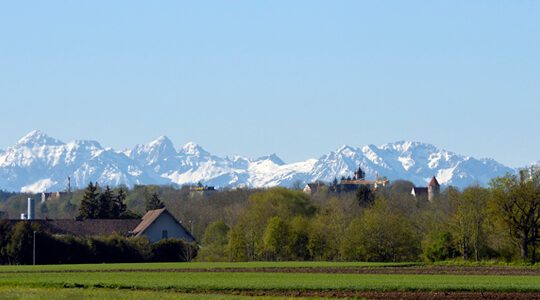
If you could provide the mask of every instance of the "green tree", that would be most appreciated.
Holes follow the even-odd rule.
[[[512,237],[517,241],[522,259],[536,262],[536,247],[539,241],[540,223],[540,169],[533,166],[532,168],[520,170],[519,175],[506,174],[506,176],[497,178],[491,182],[492,192],[492,201],[491,206],[495,214],[506,226],[510,232]]]
[[[7,252],[7,246],[11,239],[11,234],[12,230],[11,226],[7,220],[0,220],[0,264],[8,264],[9,262],[9,256]]]
[[[109,186],[106,186],[106,188],[98,197],[96,218],[99,219],[110,219],[116,217],[112,215],[113,207],[113,202],[114,196]]]
[[[322,206],[317,215],[310,221],[308,247],[311,257],[316,260],[335,260],[339,259],[341,241],[348,222],[345,213],[344,208],[341,204],[341,200],[333,197],[329,202]]]
[[[263,236],[269,220],[275,216],[279,216],[283,221],[288,222],[297,215],[308,216],[313,215],[316,209],[307,195],[301,191],[295,191],[282,188],[273,188],[262,192],[258,192],[251,195],[246,209],[239,216],[238,223],[234,226],[230,237],[236,239],[232,245],[236,245],[236,242],[242,242],[246,260],[260,260],[265,258]],[[235,252],[231,254],[237,257],[235,253],[239,252]],[[242,235],[241,239],[236,235]],[[235,251],[240,248],[234,247]]]
[[[165,206],[164,204],[159,197],[157,193],[154,192],[149,199],[147,197],[146,206],[146,211],[154,210],[164,208]]]
[[[293,260],[307,260],[311,259],[308,247],[309,239],[309,220],[304,216],[295,216],[290,223],[289,239],[289,243],[290,255]]]
[[[356,197],[359,205],[362,207],[368,207],[372,205],[375,200],[375,198],[374,194],[369,186],[370,185],[360,185],[356,193]]]
[[[230,261],[246,261],[249,259],[253,260],[253,254],[249,253],[248,244],[246,240],[244,228],[239,224],[232,228],[229,235],[229,239],[227,247],[227,252],[229,253],[229,257]]]
[[[455,248],[452,234],[448,231],[441,230],[431,232],[426,236],[422,242],[422,246],[423,254],[424,258],[429,261],[440,261],[450,259],[455,257],[459,255],[459,251]]]
[[[201,242],[201,247],[198,259],[202,261],[222,261],[227,259],[226,252],[228,241],[228,235],[230,228],[222,221],[216,221],[209,224],[206,228]]]
[[[265,230],[263,236],[264,249],[266,256],[266,260],[274,260],[281,261],[288,260],[289,256],[289,247],[288,243],[289,239],[289,234],[290,230],[288,224],[284,221],[278,216],[273,216],[275,217],[270,218],[268,222]]]
[[[123,188],[119,188],[117,191],[116,196],[112,198],[112,200],[111,217],[116,218],[118,218],[123,217],[126,212],[127,208],[125,201],[126,197],[126,193]]]
[[[463,191],[457,202],[456,211],[451,221],[454,237],[462,255],[464,260],[468,260],[472,254],[477,262],[486,248],[485,243],[487,239],[486,227],[487,209],[486,209],[489,197],[489,191],[480,187],[469,187]]]
[[[33,242],[33,233],[34,229],[29,222],[21,221],[16,224],[13,228],[10,240],[6,248],[6,253],[8,256],[11,264],[32,264]]]
[[[99,214],[98,203],[98,198],[99,196],[97,184],[95,186],[91,181],[88,186],[85,190],[81,204],[79,208],[79,212],[78,219],[93,219],[98,218]]]
[[[345,233],[344,241],[341,245],[341,251],[343,258],[348,259],[371,261],[398,261],[417,260],[420,250],[420,243],[409,220],[398,212],[392,211],[383,198],[378,198],[373,207],[365,211],[361,217],[351,222]]]

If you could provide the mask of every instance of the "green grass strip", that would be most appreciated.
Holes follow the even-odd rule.
[[[211,291],[260,290],[277,291],[336,290],[359,291],[457,291],[536,292],[540,291],[540,276],[503,276],[463,275],[402,275],[370,274],[326,274],[304,273],[249,273],[207,272],[203,273],[181,272],[113,272],[104,273],[92,272],[90,273],[24,273],[0,274],[0,286],[11,287],[17,286],[57,288],[65,287],[106,288],[191,291]]]
[[[85,289],[45,288],[10,287],[0,287],[0,299],[54,299],[58,300],[89,299],[102,299],[100,300],[117,299],[144,300],[153,299],[167,300],[172,299],[180,300],[189,299],[208,299],[217,300],[222,299],[226,300],[237,299],[251,299],[254,297],[235,295],[205,294],[186,294],[167,291],[151,291],[147,290],[143,291],[139,290],[133,291],[128,290],[106,289]],[[256,297],[259,299],[291,299],[291,297],[267,296],[269,297]],[[294,298],[295,300],[308,299],[313,298]]]
[[[361,262],[191,262],[187,263],[141,263],[107,264],[87,264],[65,265],[9,266],[0,266],[0,273],[3,272],[58,271],[95,271],[118,270],[155,270],[178,269],[216,269],[239,268],[319,268],[323,267],[336,268],[340,268],[363,267],[367,268],[374,267],[400,267],[422,265],[419,263],[383,263]]]

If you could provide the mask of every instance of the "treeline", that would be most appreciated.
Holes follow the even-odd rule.
[[[475,261],[489,259],[509,261],[518,260],[536,262],[539,252],[537,248],[540,225],[540,171],[536,169],[526,169],[517,174],[494,179],[489,188],[470,187],[462,191],[449,187],[431,203],[425,198],[415,198],[409,194],[413,184],[399,180],[388,187],[373,191],[362,188],[355,196],[337,198],[324,191],[311,198],[301,192],[278,188],[253,194],[236,221],[231,223],[221,220],[211,223],[204,232],[199,259],[210,261],[303,260],[416,261],[421,260],[436,261],[460,258]]]
[[[187,224],[194,236],[200,238],[208,224],[216,220],[224,220],[229,223],[234,222],[247,203],[249,196],[258,190],[244,189],[220,191],[208,196],[203,196],[197,193],[193,193],[187,188],[179,188],[168,186],[138,185],[132,188],[121,186],[116,187],[107,192],[107,187],[103,187],[97,184],[93,184],[91,189],[88,185],[85,189],[75,190],[69,194],[61,194],[58,198],[53,195],[45,202],[41,202],[41,195],[26,194],[18,193],[0,201],[0,211],[6,211],[10,219],[16,219],[27,210],[27,197],[33,197],[36,201],[36,218],[41,219],[57,219],[94,218],[100,215],[109,215],[112,209],[101,209],[105,207],[112,207],[108,205],[101,205],[112,202],[105,199],[123,199],[120,201],[126,205],[126,211],[118,218],[141,218],[147,210],[164,206],[180,220]],[[99,203],[100,205],[86,205],[82,202],[91,203]],[[88,213],[81,214],[84,210]]]
[[[114,235],[96,238],[50,235],[37,224],[26,221],[21,221],[14,224],[5,220],[0,222],[0,264],[33,264],[34,255],[34,231],[35,233],[35,254],[36,264],[67,264],[90,263],[117,263],[140,262],[167,262],[176,261],[181,262],[193,260],[197,253],[197,246],[178,239],[168,239],[152,244],[145,237],[124,237],[120,235]]]
[[[422,260],[435,261],[452,259],[475,260],[515,260],[536,261],[539,253],[538,246],[540,227],[540,170],[528,169],[516,174],[494,179],[488,188],[475,186],[460,190],[448,186],[430,203],[426,197],[415,198],[410,194],[413,184],[406,181],[396,181],[375,191],[364,187],[353,193],[335,193],[323,189],[311,197],[300,191],[280,188],[268,189],[241,189],[217,192],[210,195],[193,194],[189,189],[164,186],[137,186],[133,188],[117,187],[111,193],[118,195],[120,189],[124,190],[126,209],[142,216],[150,203],[164,204],[194,235],[201,245],[198,259],[213,261],[270,260],[350,260],[389,261]],[[76,218],[86,193],[81,190],[38,205],[37,218]],[[26,194],[16,194],[0,203],[0,210],[8,211],[10,216],[17,216],[26,210]],[[105,189],[98,187],[98,194],[102,195]]]

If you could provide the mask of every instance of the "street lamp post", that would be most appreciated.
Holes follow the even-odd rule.
[[[36,231],[33,231],[33,265],[37,264],[36,263]]]

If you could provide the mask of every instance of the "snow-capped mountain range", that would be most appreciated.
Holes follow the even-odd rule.
[[[447,151],[426,143],[401,141],[380,146],[370,145],[359,148],[343,146],[316,159],[287,164],[274,154],[254,159],[241,156],[221,157],[211,154],[195,143],[188,143],[178,150],[167,137],[162,136],[147,144],[123,151],[105,148],[95,141],[78,140],[66,143],[50,137],[37,129],[23,137],[13,146],[0,151],[0,189],[11,191],[34,192],[65,190],[67,177],[71,177],[72,188],[83,188],[91,181],[101,185],[170,184],[184,185],[200,182],[217,187],[257,187],[290,186],[297,182],[329,181],[344,176],[350,176],[361,165],[368,177],[385,176],[390,180],[401,179],[409,180],[422,187],[434,174],[442,185],[452,185],[462,188],[472,184],[486,185],[492,178],[516,171],[491,159],[477,159]]]

